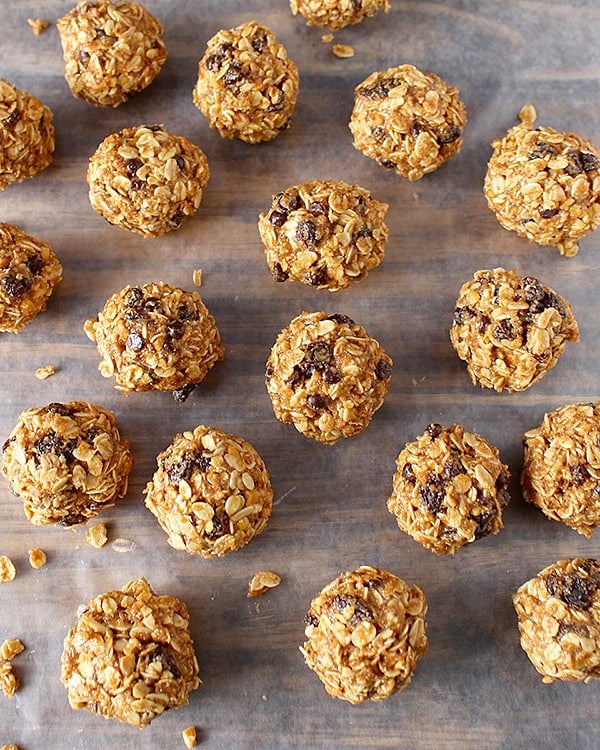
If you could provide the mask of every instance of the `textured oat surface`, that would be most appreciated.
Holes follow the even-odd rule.
[[[525,105],[520,112],[520,124],[510,129],[503,138],[495,140],[492,144],[494,150],[489,162],[484,184],[484,191],[488,204],[502,226],[538,244],[556,247],[562,255],[571,256],[577,254],[579,240],[600,225],[600,151],[593,143],[572,132],[561,132],[551,127],[534,125],[536,116],[535,109],[530,105]]]
[[[355,88],[354,104],[349,125],[356,148],[386,168],[395,170],[398,174],[411,180],[416,180],[434,171],[458,153],[462,146],[462,134],[467,121],[466,111],[456,88],[447,84],[435,73],[423,72],[412,65],[405,64],[382,71],[373,72]]]
[[[22,500],[26,516],[34,524],[56,524],[70,526],[84,523],[125,495],[133,459],[127,440],[122,439],[113,413],[88,402],[74,401],[31,408],[23,411],[3,447],[2,472],[14,493]]]
[[[600,561],[588,558],[570,558],[561,560],[547,567],[520,587],[513,596],[513,603],[517,614],[521,645],[535,668],[542,676],[542,681],[547,684],[557,681],[587,681],[600,678]]]
[[[202,200],[202,192],[210,177],[208,162],[203,150],[185,137],[168,132],[162,125],[140,125],[111,134],[102,141],[89,160],[87,175],[91,207],[110,223],[149,238],[154,238],[178,228],[186,218],[195,214]]]
[[[167,54],[162,35],[162,24],[140,3],[122,0],[82,0],[73,9],[57,21],[65,65],[65,77],[73,95],[95,105],[115,107],[128,99],[131,95],[144,89],[154,80],[166,60]]]
[[[454,554],[463,546],[488,535],[497,533],[503,528],[502,513],[511,498],[508,491],[509,469],[500,459],[498,450],[479,435],[466,431],[458,423],[446,428],[432,422],[415,441],[406,444],[398,455],[392,493],[387,502],[388,509],[396,518],[399,527],[423,546],[439,554]]]
[[[480,387],[513,392],[525,390],[543,377],[553,368],[564,351],[567,342],[579,341],[579,329],[568,301],[532,276],[519,276],[515,270],[496,269],[476,271],[471,280],[462,284],[455,307],[450,339],[459,357],[467,363],[467,370],[474,384]]]
[[[260,236],[265,247],[267,262],[275,281],[294,280],[321,289],[336,291],[343,289],[360,280],[383,260],[389,230],[385,221],[388,205],[374,199],[366,189],[340,181],[316,180],[290,187],[274,195],[269,211],[260,213],[258,225]]]
[[[374,15],[381,10],[388,12],[390,8],[390,4],[388,0],[346,0],[290,0],[290,7],[294,15],[301,14],[309,26],[315,25],[326,27],[335,31],[350,25],[360,23],[363,19]]]
[[[281,331],[272,348],[266,366],[266,385],[276,417],[283,422],[292,423],[299,432],[322,443],[332,444],[342,437],[346,438],[360,433],[367,427],[376,411],[381,407],[391,379],[392,360],[378,341],[371,337],[364,328],[345,315],[325,312],[303,312]]]
[[[526,432],[523,439],[524,457],[521,481],[525,499],[539,507],[548,518],[564,523],[588,538],[600,523],[600,402],[564,405],[545,414],[541,425]]]
[[[46,308],[47,301],[56,285],[62,280],[62,266],[50,245],[27,234],[14,225],[0,222],[0,331],[19,332],[35,318],[37,314]]]
[[[299,77],[296,65],[288,56],[285,48],[270,29],[254,21],[248,21],[234,28],[221,30],[208,41],[205,53],[199,62],[197,80],[193,90],[193,101],[207,119],[210,127],[216,130],[225,138],[237,138],[252,144],[271,140],[290,125],[299,89]]]
[[[174,596],[155,594],[145,578],[129,581],[121,590],[112,590],[97,596],[89,602],[65,638],[61,661],[61,680],[67,689],[70,706],[74,709],[86,708],[109,719],[115,719],[143,729],[163,711],[188,704],[188,694],[200,685],[198,664],[189,630],[189,616],[186,604]]]
[[[192,431],[177,434],[166,449],[157,456],[158,467],[145,489],[145,502],[168,536],[168,542],[173,548],[206,557],[218,557],[240,548],[264,530],[272,511],[273,492],[266,466],[254,447],[241,437],[225,433],[217,428],[200,425]]]
[[[85,330],[89,338],[96,343],[101,359],[99,370],[104,377],[115,377],[116,387],[123,392],[159,390],[172,392],[176,401],[184,401],[192,390],[204,379],[214,364],[223,358],[224,353],[216,323],[196,291],[188,292],[163,282],[151,283],[138,286],[128,285],[108,299],[97,317],[85,321]]]
[[[365,565],[342,574],[323,589],[312,601],[305,619],[305,634],[307,639],[301,648],[307,666],[315,671],[323,683],[329,695],[357,704],[367,700],[382,701],[411,683],[417,661],[428,652],[428,640],[425,632],[427,605],[424,594],[417,585],[410,586],[398,577],[384,570]]]

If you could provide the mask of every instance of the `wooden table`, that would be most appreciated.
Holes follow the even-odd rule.
[[[5,439],[23,409],[53,401],[86,399],[113,410],[136,458],[127,497],[100,518],[108,524],[110,542],[99,551],[86,544],[83,530],[31,526],[5,483],[0,488],[0,554],[10,555],[17,567],[17,579],[0,587],[0,638],[20,637],[28,649],[13,661],[23,685],[11,702],[0,695],[0,743],[14,742],[23,749],[182,748],[181,730],[194,723],[205,748],[571,748],[592,750],[600,744],[600,692],[597,684],[543,684],[519,646],[511,592],[546,565],[568,555],[600,556],[598,535],[587,540],[524,503],[519,490],[522,434],[560,403],[598,399],[600,387],[600,231],[583,240],[578,256],[566,260],[554,249],[535,246],[502,229],[485,204],[482,187],[491,141],[513,125],[524,102],[535,103],[540,123],[578,132],[600,144],[600,9],[596,1],[464,0],[443,3],[391,0],[392,11],[337,33],[334,41],[354,46],[355,57],[340,60],[321,39],[324,29],[306,27],[283,0],[147,1],[147,7],[164,21],[169,60],[152,87],[117,109],[97,109],[72,97],[66,85],[55,20],[73,6],[65,0],[5,0],[0,5],[0,75],[42,98],[53,109],[58,142],[53,165],[34,179],[8,188],[0,197],[0,217],[53,244],[65,274],[46,311],[19,335],[0,335],[0,435]],[[82,602],[143,574],[156,590],[182,597],[189,606],[203,683],[186,707],[161,716],[143,732],[70,708],[58,675],[62,641]],[[355,707],[330,698],[302,660],[303,619],[313,595],[340,572],[364,564],[381,566],[420,586],[429,600],[429,649],[408,689],[387,701]],[[143,502],[142,490],[155,468],[155,458],[177,432],[201,423],[215,425],[251,440],[269,467],[277,501],[267,530],[245,548],[222,559],[204,560],[173,550]],[[365,432],[331,447],[321,446],[275,420],[263,383],[265,360],[277,333],[300,311],[321,309],[349,314],[384,344],[396,363],[386,403]],[[97,372],[97,351],[83,332],[83,320],[97,313],[106,298],[124,285],[160,279],[190,289],[194,269],[203,268],[202,296],[218,322],[227,356],[184,405],[159,392],[124,396]],[[504,531],[448,557],[437,557],[400,532],[385,506],[399,450],[431,421],[462,424],[496,444],[513,475]],[[522,394],[498,394],[473,388],[447,334],[459,287],[476,270],[497,265],[537,276],[572,301],[582,335],[545,379]],[[257,217],[281,188],[318,177],[359,183],[388,204],[391,234],[384,263],[357,287],[335,294],[271,280],[256,227]],[[87,160],[103,137],[125,126],[158,123],[197,142],[208,154],[212,175],[197,215],[179,230],[148,241],[105,223],[89,206],[85,176]],[[460,89],[470,117],[461,154],[435,174],[410,184],[354,150],[348,126],[354,86],[371,72],[404,62],[435,72]],[[292,127],[270,143],[254,146],[220,139],[191,103],[197,63],[210,35],[254,17],[273,29],[299,67],[302,85]],[[246,583],[259,568],[279,572],[283,584],[260,599],[246,599]],[[36,572],[27,562],[28,548],[44,548],[48,564]],[[42,35],[34,37],[26,18],[41,16],[52,23]],[[33,371],[51,362],[56,376],[37,381]],[[117,552],[119,538],[133,542],[129,552]]]

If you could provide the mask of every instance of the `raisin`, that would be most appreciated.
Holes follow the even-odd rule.
[[[378,380],[387,380],[391,376],[392,372],[392,367],[386,359],[382,358],[376,363],[375,369],[375,375]]]
[[[371,135],[376,142],[380,143],[384,141],[388,133],[386,129],[381,126],[375,126],[371,128]]]
[[[185,159],[180,155],[179,155],[175,157],[175,161],[177,165],[180,170],[183,170],[185,166]]]
[[[28,269],[34,276],[39,274],[42,270],[44,266],[44,261],[38,253],[33,253],[27,258],[26,265]]]
[[[378,160],[378,162],[381,166],[387,169],[394,169],[396,165],[392,160],[386,158],[382,158]]]
[[[528,159],[532,160],[535,159],[554,156],[556,152],[555,147],[551,144],[544,141],[538,140],[535,145],[534,149],[528,153]]]
[[[126,347],[130,350],[134,352],[138,352],[143,348],[144,344],[144,340],[142,336],[137,333],[133,332],[128,335],[126,342]]]
[[[494,325],[493,334],[497,340],[514,340],[517,336],[512,323],[509,319],[502,319],[495,327]]]
[[[432,485],[428,484],[419,488],[419,493],[423,506],[430,512],[435,515],[441,510],[444,498],[444,492],[436,485]]]
[[[139,169],[143,166],[143,162],[138,158],[131,158],[126,160],[125,165],[125,170],[128,177],[134,177]]]
[[[572,477],[572,484],[575,486],[579,486],[585,483],[586,480],[590,478],[590,475],[585,465],[583,464],[578,464],[573,466],[571,471]]]
[[[345,596],[340,594],[336,594],[331,602],[331,606],[338,611],[342,611],[351,604],[350,600]]]
[[[332,360],[333,354],[330,345],[325,342],[318,342],[311,343],[307,348],[305,357],[318,368],[328,365]]]
[[[313,394],[309,394],[307,398],[307,404],[311,409],[315,410],[319,410],[324,409],[328,402],[328,397],[318,393]]]
[[[560,641],[566,634],[574,633],[583,638],[588,638],[590,634],[587,626],[583,624],[570,623],[563,621],[561,621],[557,632],[555,636],[556,641]]]
[[[129,307],[138,307],[142,305],[144,300],[144,294],[141,288],[137,287],[132,287],[128,292],[125,301],[125,305]]]
[[[7,117],[2,120],[3,124],[7,127],[11,127],[15,124],[21,119],[21,115],[18,109],[16,107]]]
[[[585,610],[589,609],[592,603],[592,598],[598,585],[595,581],[572,574],[567,574],[559,575],[552,573],[548,575],[545,584],[549,595],[559,598],[568,605],[581,610]]]
[[[213,72],[217,72],[220,68],[224,58],[220,55],[215,53],[208,56],[205,62],[205,66],[209,71]]]
[[[491,322],[488,316],[482,313],[481,313],[476,327],[478,332],[482,334],[486,331]]]
[[[394,78],[389,78],[378,81],[375,86],[362,88],[357,91],[357,94],[364,97],[372,99],[379,99],[387,97],[390,89],[396,87],[396,82]]]
[[[195,388],[197,384],[187,384],[178,389],[175,389],[172,393],[174,399],[176,403],[181,403],[185,402],[191,393]]]
[[[347,315],[338,313],[334,313],[326,318],[335,322],[341,325],[345,324],[346,325],[354,325],[354,321]]]
[[[289,275],[286,271],[284,271],[281,265],[277,261],[273,266],[271,270],[272,275],[275,281],[280,282],[284,282],[288,279]]]
[[[180,304],[177,310],[177,320],[184,322],[198,320],[198,311],[193,307],[189,307],[185,302]]]
[[[261,54],[264,50],[266,42],[266,36],[262,35],[251,40],[251,45],[253,49],[257,54]]]
[[[538,206],[538,212],[541,218],[546,219],[551,219],[559,213],[559,208],[545,208],[542,206]]]
[[[459,325],[465,322],[465,321],[474,317],[476,313],[471,307],[467,306],[460,307],[456,307],[454,311],[453,318],[455,324]]]
[[[207,538],[211,540],[216,539],[224,534],[226,529],[229,529],[229,519],[224,517],[219,512],[215,512],[212,519],[213,527],[211,531],[206,533]]]
[[[371,610],[364,603],[360,601],[355,599],[353,603],[354,607],[354,611],[350,619],[350,624],[355,626],[362,621],[373,621],[373,614]]]
[[[338,371],[334,368],[329,367],[321,370],[321,376],[324,382],[328,384],[333,384],[337,383],[341,381],[341,376]]]
[[[413,468],[411,463],[406,462],[402,469],[402,477],[407,481],[413,483],[417,480],[416,479]]]
[[[172,673],[173,677],[178,680],[181,676],[181,673],[177,665],[173,654],[167,645],[161,644],[156,647],[150,658],[151,662],[160,661],[163,666],[163,670],[161,671],[161,675],[167,670]]]
[[[291,376],[287,379],[286,384],[293,388],[303,382],[305,378],[306,373],[304,369],[299,365],[295,365],[292,371]],[[267,376],[270,377],[268,374],[267,372]]]
[[[426,431],[432,439],[436,438],[441,434],[443,430],[443,426],[437,423],[431,423],[426,427]]]
[[[564,168],[564,172],[571,177],[575,177],[583,172],[583,165],[581,159],[581,151],[572,150],[567,153],[567,157],[569,161],[568,165]]]
[[[211,467],[211,458],[198,451],[185,451],[182,456],[179,462],[172,465],[166,470],[170,481],[174,484],[178,484],[182,479],[185,480],[189,479],[194,471],[206,472]]]
[[[319,621],[315,614],[309,611],[304,617],[304,624],[308,626],[317,627],[319,623]]]
[[[366,237],[371,238],[373,237],[373,233],[371,228],[367,224],[363,224],[361,228],[357,231],[356,236],[357,239]]]
[[[31,280],[24,278],[19,278],[9,274],[2,279],[1,284],[7,295],[13,299],[17,299],[23,296],[31,287]]]
[[[297,240],[308,246],[315,244],[317,239],[317,229],[315,223],[309,220],[302,220],[298,222],[295,235]]]
[[[87,520],[83,514],[71,513],[61,518],[58,524],[63,527],[68,527],[76,525],[83,523]]]
[[[359,215],[363,215],[365,211],[367,202],[364,196],[359,194],[356,198],[356,211]]]
[[[71,408],[62,403],[58,402],[53,402],[48,404],[46,408],[46,413],[53,413],[57,414],[61,416],[72,416],[73,412]]]
[[[475,521],[477,527],[475,533],[475,539],[478,540],[492,533],[494,522],[496,515],[494,511],[487,511],[479,515],[470,515],[471,519]]]
[[[177,210],[171,217],[170,224],[175,228],[179,227],[184,219],[184,215],[181,210]]]
[[[444,466],[442,474],[444,479],[450,481],[462,473],[463,473],[463,466],[460,460],[456,454],[448,460]]]
[[[55,431],[50,431],[41,437],[35,444],[35,451],[40,455],[51,453],[55,451],[57,444],[57,440]]]
[[[181,321],[177,320],[172,322],[167,325],[167,334],[171,339],[176,340],[180,339],[184,336],[185,330],[185,324]]]
[[[425,126],[419,120],[415,120],[410,127],[409,132],[412,136],[417,137],[424,129],[425,131]]]
[[[322,286],[326,284],[328,280],[327,270],[324,268],[312,270],[307,276],[307,280],[311,286]]]
[[[309,204],[308,209],[309,213],[315,216],[324,215],[327,213],[327,208],[326,204],[322,201],[314,201]]]
[[[234,87],[244,78],[242,71],[242,64],[234,60],[230,64],[227,70],[221,79],[221,81],[225,86]]]
[[[448,145],[458,140],[461,136],[462,132],[460,128],[456,126],[452,126],[437,136],[437,140],[438,144],[443,145]]]
[[[586,152],[581,152],[580,156],[583,169],[585,172],[589,172],[598,169],[598,158],[593,154]]]
[[[94,28],[95,34],[95,39],[100,40],[105,38],[109,35],[105,32],[103,28]]]
[[[287,211],[277,209],[273,209],[269,216],[269,223],[274,226],[281,227],[286,221],[288,217]]]

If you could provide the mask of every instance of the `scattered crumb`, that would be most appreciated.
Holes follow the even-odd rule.
[[[130,552],[134,550],[137,546],[134,541],[122,538],[117,538],[112,544],[112,548],[115,552],[122,553]]]
[[[529,103],[524,105],[519,112],[518,116],[521,122],[528,124],[533,124],[537,118],[537,114],[535,109],[532,104]]]
[[[340,58],[350,58],[354,56],[354,48],[349,45],[339,44],[335,44],[332,48],[333,54]]]
[[[45,20],[38,18],[34,19],[28,17],[27,22],[32,29],[33,33],[38,36],[49,26],[49,22]]]
[[[49,364],[39,368],[35,370],[35,377],[41,380],[48,378],[55,374],[56,372],[54,365]]]
[[[2,583],[14,580],[16,574],[16,570],[14,565],[11,559],[7,556],[2,555],[4,556],[0,556],[0,583]]]
[[[6,660],[4,661],[0,661],[0,688],[4,693],[7,698],[12,699],[14,695],[20,686],[20,681],[12,669],[12,664]]]
[[[258,571],[253,577],[249,583],[247,597],[255,597],[260,596],[270,589],[276,587],[281,583],[281,579],[279,575],[270,571]]]
[[[46,553],[40,548],[33,548],[28,551],[30,565],[35,569],[39,569],[45,565],[47,560]]]
[[[262,700],[266,702],[268,700],[268,696],[265,694],[264,694],[261,696]]]
[[[0,646],[0,659],[4,661],[10,661],[16,656],[24,651],[25,647],[19,639],[7,638]]]
[[[183,740],[187,748],[189,749],[197,745],[197,737],[196,728],[193,726],[189,726],[182,732]]]
[[[193,282],[195,286],[200,287],[202,283],[202,269],[199,268],[194,270],[193,275]]]
[[[107,529],[105,523],[97,523],[88,529],[85,534],[85,538],[87,543],[96,548],[102,548],[108,541]]]
[[[334,37],[333,33],[326,33],[321,36],[321,41],[323,44],[327,44],[331,42],[334,38]]]

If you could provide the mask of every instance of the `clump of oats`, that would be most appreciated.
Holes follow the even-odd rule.
[[[96,548],[101,548],[108,542],[107,528],[104,523],[98,523],[89,527],[85,534],[86,543]]]
[[[197,732],[195,726],[190,726],[182,731],[182,735],[185,746],[189,750],[192,748],[197,746]]]
[[[49,22],[43,19],[39,18],[28,18],[27,22],[30,27],[35,35],[38,36],[49,26]]]
[[[249,582],[248,587],[247,596],[251,598],[261,596],[269,590],[278,586],[281,582],[281,578],[278,574],[271,571],[257,571]]]
[[[8,699],[13,699],[15,692],[20,688],[20,680],[14,672],[10,661],[0,660],[0,688]]]
[[[35,370],[35,377],[38,379],[43,380],[53,376],[56,372],[55,366],[50,364],[39,368]]]
[[[25,647],[20,639],[8,638],[0,645],[0,659],[6,661],[10,661],[25,650]]]
[[[381,10],[387,13],[390,8],[389,0],[362,0],[358,2],[345,0],[290,0],[290,7],[294,15],[301,14],[305,19],[308,26],[314,25],[336,30],[362,22],[366,18],[371,17]]]
[[[39,569],[45,565],[47,561],[47,556],[43,549],[39,548],[33,548],[28,551],[28,556],[31,567],[35,569]]]
[[[11,559],[7,555],[2,555],[0,558],[0,583],[3,583],[11,581],[16,577],[16,569]]]

